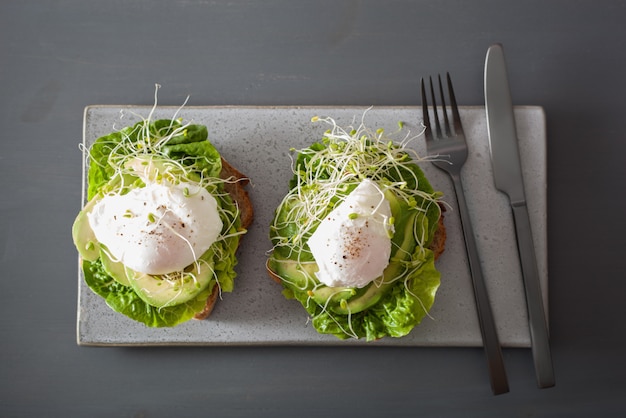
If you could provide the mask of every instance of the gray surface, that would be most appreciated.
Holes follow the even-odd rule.
[[[0,306],[0,416],[135,417],[202,416],[238,417],[347,416],[373,417],[386,416],[624,416],[626,384],[623,363],[626,341],[624,319],[626,223],[624,111],[626,102],[623,86],[626,63],[626,4],[621,1],[489,1],[485,0],[363,1],[99,1],[68,0],[0,2],[0,121],[4,131],[0,139]],[[504,43],[515,104],[543,105],[547,116],[548,160],[548,242],[550,289],[550,322],[557,387],[538,391],[528,348],[503,350],[512,392],[496,397],[491,396],[483,352],[477,348],[335,347],[185,347],[97,348],[76,346],[76,256],[68,229],[80,205],[80,154],[83,108],[91,104],[151,104],[154,82],[161,83],[160,103],[178,105],[191,93],[190,105],[418,105],[419,76],[447,70],[452,74],[459,104],[481,106],[483,65],[487,47],[494,42]]]
[[[324,345],[478,346],[482,344],[454,192],[447,175],[428,163],[421,164],[433,186],[444,193],[444,201],[449,207],[446,213],[447,242],[445,252],[437,263],[443,277],[431,314],[406,338],[389,338],[373,343],[351,339],[346,341],[315,332],[299,302],[284,300],[280,287],[265,275],[264,267],[271,244],[268,237],[268,227],[292,177],[289,148],[303,148],[318,140],[330,126],[324,123],[310,123],[313,116],[332,116],[340,126],[357,126],[361,121],[373,131],[381,127],[398,142],[411,138],[406,147],[426,157],[420,107],[339,107],[213,107],[157,108],[152,118],[172,118],[176,114],[187,122],[204,124],[208,127],[210,139],[230,163],[243,168],[251,180],[250,196],[255,206],[255,222],[249,229],[239,253],[238,276],[234,293],[224,295],[207,321],[191,321],[171,329],[151,329],[111,311],[102,298],[94,294],[79,277],[78,343],[92,345],[247,345],[251,344]],[[494,188],[490,161],[484,107],[460,108],[465,133],[472,147],[463,172],[467,194],[473,196],[471,206],[485,277],[487,281],[501,344],[508,347],[528,347],[530,342],[522,280],[511,211],[506,197]],[[536,250],[546,305],[548,284],[547,276],[545,115],[540,107],[519,107],[517,113],[520,147],[537,246]],[[86,109],[84,144],[88,147],[99,137],[148,117],[152,107],[91,106]],[[397,133],[399,121],[406,122],[403,131]]]

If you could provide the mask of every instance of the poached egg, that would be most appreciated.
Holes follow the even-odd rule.
[[[218,212],[216,199],[204,188],[194,184],[185,182],[174,184],[166,181],[158,182],[146,182],[146,187],[132,189],[125,195],[115,194],[107,195],[95,204],[91,212],[87,214],[90,225],[98,241],[105,246],[113,258],[128,267],[138,272],[154,275],[165,274],[182,270],[197,260],[218,238],[223,226]]]
[[[381,275],[389,263],[391,251],[391,237],[393,233],[393,227],[389,221],[392,215],[389,202],[375,182],[366,178],[321,222],[307,243],[318,266],[317,277],[320,282],[331,287],[351,287],[362,288]]]

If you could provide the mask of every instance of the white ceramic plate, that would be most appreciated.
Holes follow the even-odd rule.
[[[240,249],[235,292],[223,294],[209,319],[200,321],[193,320],[170,329],[149,328],[109,309],[102,298],[93,294],[84,282],[80,268],[77,331],[77,342],[82,345],[346,345],[457,346],[482,346],[471,284],[453,190],[448,177],[427,162],[422,167],[433,186],[445,193],[445,199],[450,205],[445,218],[448,234],[445,252],[437,264],[442,276],[435,303],[428,317],[406,337],[367,343],[361,340],[340,340],[333,336],[319,335],[308,322],[307,315],[298,302],[283,298],[280,286],[267,277],[264,270],[267,253],[271,246],[268,236],[268,227],[276,207],[286,192],[291,174],[290,147],[302,148],[319,139],[328,126],[323,123],[311,123],[311,116],[331,116],[341,125],[357,124],[365,113],[365,125],[395,133],[401,120],[414,137],[421,132],[421,109],[417,107],[375,107],[366,112],[366,107],[184,107],[178,115],[188,122],[203,124],[208,127],[209,137],[225,158],[251,178],[250,194],[255,208],[256,218]],[[524,294],[511,213],[506,197],[493,188],[485,115],[483,107],[462,107],[460,111],[471,152],[462,174],[501,343],[509,347],[528,347],[530,343]],[[516,107],[515,112],[529,207],[546,310],[547,306],[546,162],[545,116],[542,107]],[[88,148],[98,137],[140,120],[138,115],[147,116],[152,108],[124,106],[88,106],[84,115],[84,143]],[[179,108],[159,106],[152,118],[171,118]],[[411,144],[421,155],[425,155],[424,139],[420,135]]]

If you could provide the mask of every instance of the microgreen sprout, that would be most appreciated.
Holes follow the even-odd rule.
[[[415,151],[405,146],[410,141],[406,139],[399,143],[386,136],[383,129],[371,130],[362,122],[358,127],[340,127],[331,117],[312,117],[313,122],[325,122],[332,127],[325,132],[321,141],[322,147],[311,147],[300,150],[298,158],[294,160],[293,171],[296,185],[285,197],[276,211],[285,215],[276,217],[271,227],[275,234],[275,246],[286,246],[297,252],[306,251],[305,246],[306,242],[319,223],[337,205],[365,178],[375,181],[384,192],[390,192],[403,201],[412,209],[423,211],[431,204],[437,201],[440,195],[425,192],[419,189],[419,180],[410,166],[423,160]],[[280,236],[280,230],[288,226],[293,223],[298,233],[292,236]]]

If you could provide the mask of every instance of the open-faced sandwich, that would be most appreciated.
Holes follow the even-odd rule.
[[[443,252],[446,237],[439,192],[434,191],[417,164],[419,157],[402,143],[391,141],[382,130],[371,132],[362,123],[357,128],[340,128],[332,118],[316,118],[312,121],[324,121],[331,125],[320,141],[297,151],[288,192],[276,210],[270,229],[273,249],[267,263],[267,270],[272,278],[283,285],[283,294],[289,299],[297,299],[307,311],[313,326],[319,333],[335,335],[339,338],[364,338],[369,341],[389,336],[400,337],[407,335],[428,313],[440,283],[440,274],[435,267],[435,259]]]
[[[179,119],[153,120],[149,117],[133,125],[99,138],[88,150],[87,192],[86,203],[76,218],[72,230],[73,239],[80,256],[81,265],[87,285],[114,310],[151,327],[170,327],[193,318],[200,319],[208,317],[219,295],[233,290],[235,276],[236,254],[240,240],[253,218],[252,205],[245,189],[248,179],[223,159],[218,151],[208,140],[207,126],[184,123]]]

